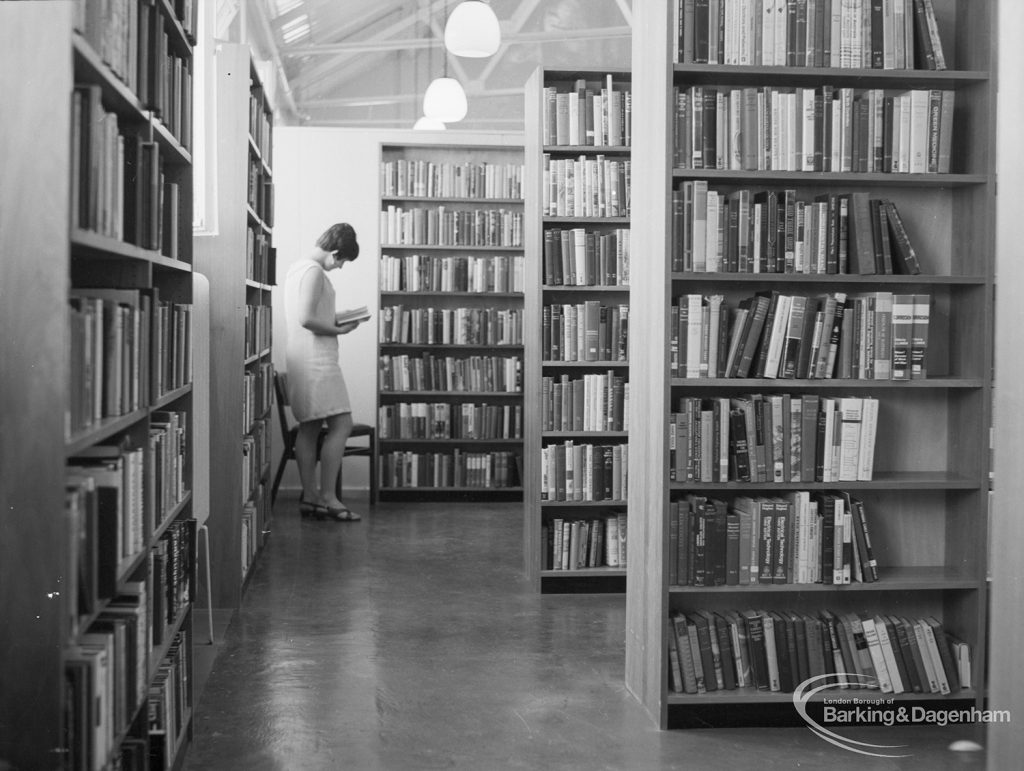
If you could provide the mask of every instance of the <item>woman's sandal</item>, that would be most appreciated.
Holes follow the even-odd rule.
[[[313,516],[320,520],[347,521],[357,521],[361,520],[361,516],[344,506],[338,507],[331,507],[315,504]]]
[[[318,505],[311,502],[304,501],[304,493],[301,493],[299,501],[299,512],[302,518],[315,517]]]

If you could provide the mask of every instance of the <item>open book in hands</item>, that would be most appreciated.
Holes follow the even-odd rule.
[[[366,306],[336,312],[335,321],[336,326],[340,326],[345,324],[354,323],[358,324],[369,319],[371,315]]]

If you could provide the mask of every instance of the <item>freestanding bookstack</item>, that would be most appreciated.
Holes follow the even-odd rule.
[[[214,54],[217,71],[217,235],[196,237],[196,269],[210,281],[211,346],[210,350],[211,454],[217,469],[211,476],[209,531],[211,556],[212,601],[218,626],[225,626],[241,603],[245,583],[270,526],[271,505],[269,491],[271,415],[274,390],[271,361],[272,342],[271,291],[275,282],[272,240],[273,192],[271,148],[272,114],[247,45],[219,43]]]
[[[624,591],[627,498],[630,318],[630,76],[621,72],[540,70],[536,71],[526,85],[526,297],[525,438],[524,556],[526,573],[536,588],[546,592]]]
[[[626,684],[660,726],[725,723],[772,724],[796,719],[792,694],[811,676],[836,687],[823,695],[895,699],[897,705],[982,706],[985,694],[988,438],[991,422],[995,86],[993,69],[994,3],[945,0],[861,4],[813,1],[779,4],[783,17],[709,16],[709,2],[658,0],[634,8],[634,107],[645,118],[635,133],[633,193],[635,263],[631,278],[631,424],[656,427],[631,442]]]
[[[523,449],[523,332],[522,147],[509,146],[424,144],[385,144],[381,146],[378,354],[378,429],[380,496],[381,500],[519,500],[523,494],[519,468]]]
[[[0,673],[0,763],[19,768],[169,768],[182,761],[192,730],[192,658],[195,533],[192,505],[193,400],[191,354],[192,266],[191,77],[195,22],[193,3],[160,1],[136,3],[13,3],[0,6],[0,90],[5,112],[0,154],[7,181],[0,213],[4,327],[3,394],[8,401],[2,443],[3,546],[0,554],[5,660]]]

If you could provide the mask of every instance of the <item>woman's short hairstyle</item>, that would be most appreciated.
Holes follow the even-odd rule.
[[[339,257],[348,260],[353,260],[357,258],[359,253],[359,247],[354,229],[349,223],[336,223],[329,228],[317,239],[316,246],[328,252],[337,252]]]

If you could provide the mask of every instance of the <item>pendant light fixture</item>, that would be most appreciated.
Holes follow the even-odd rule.
[[[499,22],[494,12],[489,5],[481,0],[465,0],[449,15],[445,28],[444,39],[447,50],[457,56],[473,58],[483,58],[493,55],[497,51],[501,41]]]
[[[423,113],[425,117],[440,121],[447,124],[457,122],[463,119],[468,111],[468,107],[466,95],[461,85],[457,80],[445,76],[432,81],[426,91],[423,102]]]
[[[419,118],[413,126],[414,130],[446,130],[445,122],[424,116]]]
[[[447,66],[447,52],[444,52],[444,77],[435,78],[428,86],[423,99],[423,115],[447,124],[457,122],[464,118],[468,110],[468,106],[465,91],[461,85],[456,79],[448,77]]]

